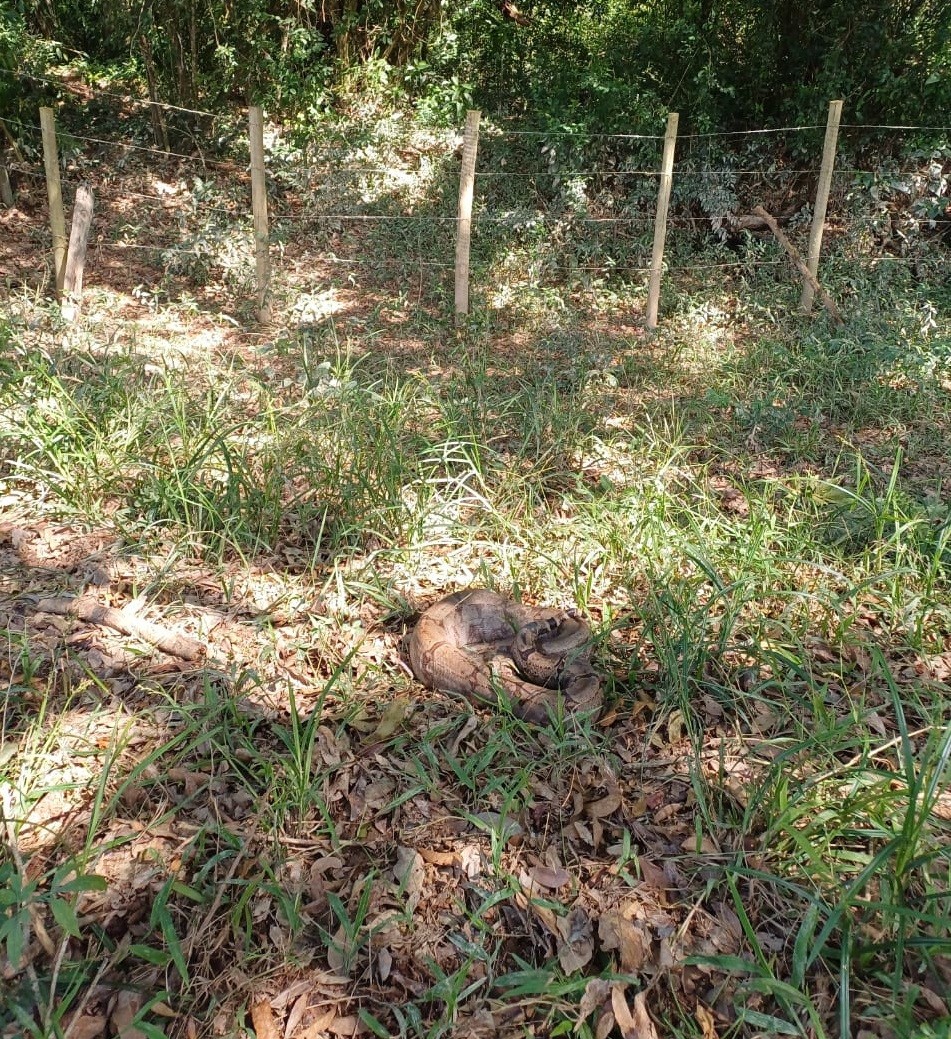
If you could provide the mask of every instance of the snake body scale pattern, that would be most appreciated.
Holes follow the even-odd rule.
[[[596,713],[601,707],[601,680],[591,667],[591,630],[575,611],[526,606],[488,589],[476,588],[451,594],[424,611],[409,639],[408,655],[414,676],[428,688],[458,693],[478,702],[498,702],[500,692],[510,699],[515,713],[527,720],[544,725],[563,703],[565,711],[579,710]]]

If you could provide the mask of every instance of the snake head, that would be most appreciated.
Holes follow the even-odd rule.
[[[566,702],[572,710],[582,710],[601,707],[601,679],[594,671],[584,671],[568,676],[562,687]]]

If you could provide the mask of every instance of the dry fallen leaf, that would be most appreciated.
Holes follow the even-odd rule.
[[[386,708],[370,738],[370,742],[385,740],[394,734],[402,723],[408,712],[411,702],[408,697],[396,697]]]
[[[302,979],[284,988],[282,992],[274,996],[269,999],[270,1006],[276,1011],[281,1011],[299,999],[300,996],[313,990],[313,982],[309,979]]]
[[[669,878],[663,869],[644,856],[639,856],[637,862],[644,885],[658,892],[666,891],[672,886]]]
[[[105,1015],[82,1015],[72,1019],[68,1026],[68,1033],[71,1039],[100,1039],[107,1034],[108,1023]]]
[[[683,841],[681,845],[681,849],[689,854],[718,855],[720,850],[713,838],[707,835],[702,836],[698,847],[696,835],[693,835]]]
[[[459,865],[463,873],[468,879],[472,880],[481,875],[483,871],[483,857],[480,848],[474,844],[470,844],[461,848],[458,853]]]
[[[686,725],[683,712],[679,710],[674,710],[668,718],[667,729],[668,742],[671,744],[677,744],[684,736]]]
[[[587,983],[579,1003],[576,1025],[576,1031],[581,1023],[597,1009],[602,1006],[609,997],[611,987],[611,983],[601,978],[591,978]]]
[[[394,877],[400,885],[406,900],[406,908],[410,914],[414,913],[419,904],[422,895],[425,878],[425,867],[423,857],[414,849],[400,845],[397,850],[397,858],[393,870]]]
[[[334,973],[344,976],[348,974],[353,959],[356,946],[353,937],[349,935],[347,930],[342,924],[337,930],[331,942],[327,947],[327,959],[329,967]]]
[[[642,969],[651,952],[651,936],[645,930],[641,922],[628,919],[615,909],[604,913],[599,920],[599,938],[603,949],[607,951],[618,951],[621,969],[626,973],[636,973]]]
[[[527,908],[534,918],[540,922],[547,932],[556,938],[560,938],[560,929],[562,922],[553,909],[541,902],[536,900],[531,889],[527,889],[524,893],[520,892],[515,895],[516,904],[523,908]]]
[[[113,1034],[120,1039],[145,1039],[145,1033],[133,1024],[136,1015],[142,1007],[143,998],[141,993],[128,990],[118,992],[110,1017]]]
[[[629,1036],[625,1035],[624,1039],[659,1039],[655,1027],[646,1007],[646,996],[645,992],[639,992],[634,999],[633,1015],[634,1021],[634,1031]]]
[[[608,1039],[615,1027],[616,1021],[612,1006],[608,1004],[602,1010],[596,1022],[594,1035],[594,1039]]]
[[[425,848],[420,848],[419,853],[425,862],[441,867],[460,865],[460,856],[458,852],[454,851],[441,851]]]
[[[298,1028],[305,1014],[309,1008],[310,996],[310,992],[304,992],[296,998],[286,1018],[284,1029],[284,1039],[292,1039],[297,1034]]]
[[[321,1039],[329,1029],[337,1017],[337,1011],[333,1008],[329,1008],[318,1015],[299,1035],[296,1039]]]
[[[282,1039],[274,1014],[269,1002],[265,999],[260,999],[251,1005],[251,1017],[257,1039]]]
[[[558,944],[558,957],[563,970],[569,974],[581,969],[591,960],[594,952],[594,944],[592,930],[592,922],[582,907],[575,907],[566,917],[557,918],[557,929],[561,938]]]
[[[948,1003],[930,988],[926,986],[920,986],[919,991],[922,998],[927,1004],[931,1010],[943,1016],[948,1016]]]
[[[701,1028],[703,1039],[718,1039],[713,1016],[711,1012],[704,1006],[698,1003],[695,1009],[695,1016],[697,1021]]]
[[[613,984],[611,990],[611,1007],[615,1021],[623,1039],[640,1039],[635,1019],[624,997],[624,986],[620,984]]]
[[[556,890],[568,884],[571,878],[569,873],[564,868],[554,868],[541,865],[530,867],[528,874],[532,882],[537,885],[551,890]]]
[[[612,814],[621,806],[622,800],[620,792],[616,790],[603,797],[587,804],[585,810],[587,815],[591,818],[595,819],[604,818]]]
[[[726,487],[719,491],[721,506],[725,512],[731,513],[741,518],[747,517],[750,511],[750,507],[748,502],[742,492],[733,487]]]
[[[361,1029],[360,1020],[356,1015],[346,1015],[348,1016],[337,1017],[330,1025],[328,1029],[332,1034],[342,1036],[353,1036],[359,1034]]]

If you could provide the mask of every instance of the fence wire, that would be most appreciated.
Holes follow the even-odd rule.
[[[223,117],[219,114],[195,108],[191,108],[151,99],[134,97],[105,90],[97,87],[95,94],[96,99],[106,98],[118,101],[125,105],[131,104],[142,107],[199,116],[204,118],[219,119]],[[2,69],[1,75],[10,75],[21,80],[51,85],[67,92],[71,92],[69,81],[39,75],[22,70],[14,69]]]
[[[533,278],[566,275],[570,277],[644,275],[652,271],[644,246],[655,219],[653,198],[660,169],[588,165],[575,169],[477,169],[474,181],[481,186],[472,220],[474,270],[485,272],[519,255]],[[307,163],[272,154],[269,163],[269,203],[274,219],[276,251],[290,244],[310,245],[318,254],[312,263],[332,267],[450,271],[458,213],[419,211],[453,204],[454,165],[434,163],[423,174],[442,178],[441,199],[406,199],[410,212],[367,212],[397,199],[424,165]],[[97,250],[139,251],[168,258],[195,258],[215,267],[215,239],[229,223],[247,248],[246,262],[251,265],[251,212],[246,164],[93,135],[68,133],[70,145],[96,149],[113,149],[166,163],[176,159],[180,167],[174,190],[157,194],[122,188],[120,197],[137,203],[122,233],[168,233],[168,244],[97,239]],[[819,167],[800,163],[790,168],[704,167],[692,154],[674,164],[674,187],[704,185],[727,200],[745,177],[780,183],[816,175]],[[692,195],[667,220],[668,230],[715,236],[712,244],[738,233],[729,210],[691,213]],[[788,266],[785,255],[747,255],[726,261],[682,262],[683,244],[676,242],[662,269],[669,273],[760,269]],[[663,141],[664,135],[511,129],[487,122],[484,132],[490,141],[506,138],[641,141]],[[197,194],[184,181],[189,165],[230,172],[240,179],[241,194],[223,206]],[[611,211],[610,194],[567,202],[570,185],[600,178],[628,184],[641,180],[651,191],[633,195],[632,211]],[[680,134],[677,142],[693,143],[716,138],[758,138],[823,130],[819,123],[763,129]],[[898,218],[899,232],[914,227],[939,231],[951,225],[951,216],[903,213]],[[92,179],[103,159],[95,154],[69,160],[65,179]],[[945,131],[948,127],[842,124],[841,130],[907,133]],[[837,185],[857,177],[881,177],[882,170],[852,165],[833,169]],[[43,174],[22,161],[8,167],[32,184],[43,181]],[[867,264],[916,262],[913,256],[883,254],[861,257]],[[95,96],[150,108],[157,103],[100,90]],[[443,160],[451,156],[455,146],[448,140],[419,154]],[[36,135],[41,128],[35,123],[7,119],[7,126]],[[169,111],[214,118],[216,114],[182,106],[160,105]],[[508,193],[518,195],[533,183],[537,188],[516,205],[500,204]],[[340,255],[340,242],[373,252],[366,256]],[[338,237],[344,229],[363,225],[370,236]],[[359,185],[360,179],[389,178],[391,187]],[[920,177],[918,167],[887,176]],[[537,241],[520,237],[534,233],[556,237]],[[59,81],[25,74],[26,78],[62,86]],[[165,229],[155,226],[163,215],[170,218]],[[764,238],[771,250],[779,250],[771,237]],[[574,249],[578,262],[563,262]],[[604,204],[605,212],[583,211]],[[188,247],[189,240],[203,242],[202,247]]]

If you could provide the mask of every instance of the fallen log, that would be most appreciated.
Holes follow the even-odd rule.
[[[162,626],[135,616],[127,611],[107,606],[87,597],[56,597],[38,600],[37,611],[62,616],[72,616],[87,622],[104,626],[142,640],[168,654],[187,660],[196,660],[204,651],[204,646],[198,641],[171,631]]]

